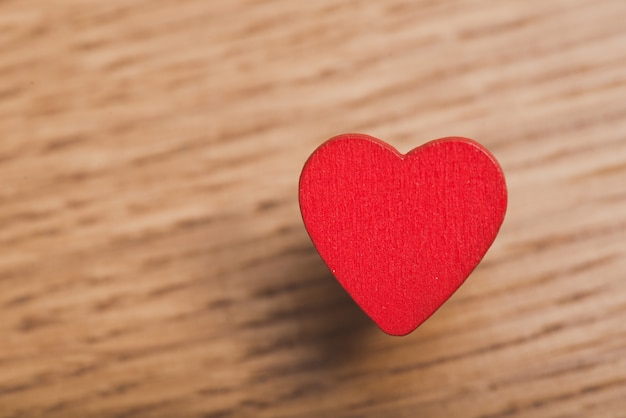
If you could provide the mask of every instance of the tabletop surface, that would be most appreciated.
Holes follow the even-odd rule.
[[[0,4],[0,417],[439,417],[500,418],[537,417],[626,417],[626,4],[623,0],[435,1],[296,1],[112,0],[106,2],[7,0]],[[494,153],[506,174],[509,193],[508,214],[495,244],[462,288],[415,332],[403,338],[382,333],[348,297],[319,258],[303,227],[297,200],[297,182],[304,160],[326,138],[345,132],[361,132],[381,138],[405,153],[431,139],[455,135],[477,139]]]

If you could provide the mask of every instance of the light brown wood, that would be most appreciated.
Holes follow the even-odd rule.
[[[0,8],[0,417],[460,417],[483,418],[554,417],[626,417],[626,4],[623,0],[499,1],[174,1],[4,1]],[[479,140],[497,155],[507,176],[510,196],[508,214],[496,244],[460,291],[417,331],[404,339],[385,336],[359,311],[326,270],[309,241],[299,215],[296,187],[301,166],[314,147],[330,136],[354,130],[381,138],[405,152],[433,138],[458,134]]]

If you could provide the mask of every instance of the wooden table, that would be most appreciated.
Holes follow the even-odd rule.
[[[60,2],[6,0],[0,6],[0,417],[455,417],[486,418],[549,417],[626,417],[626,4],[623,0],[441,1],[339,1],[71,0]],[[334,134],[355,131],[380,137],[405,152],[431,139],[458,134],[479,140],[499,158],[507,176],[510,196],[508,215],[495,245],[461,290],[416,332],[404,338],[386,337],[348,298],[318,257],[302,225],[297,202],[297,181],[303,162],[316,146]]]

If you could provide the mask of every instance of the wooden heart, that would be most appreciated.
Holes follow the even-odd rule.
[[[481,145],[469,139],[456,137],[434,140],[403,155],[389,145],[375,138],[360,134],[346,134],[332,138],[320,146],[308,159],[301,174],[299,190],[300,207],[305,226],[320,255],[340,283],[362,309],[385,332],[392,335],[407,335],[434,313],[460,286],[478,264],[494,240],[503,221],[507,202],[507,190],[502,170],[493,156]]]

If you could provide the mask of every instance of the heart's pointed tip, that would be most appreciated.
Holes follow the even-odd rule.
[[[395,330],[386,330],[382,328],[381,329],[384,333],[390,336],[395,337],[402,337],[406,336],[410,334],[418,328],[416,327],[417,328],[413,328],[406,330],[399,330],[401,331]]]
[[[393,324],[384,324],[376,323],[380,330],[386,334],[390,336],[397,337],[401,337],[406,336],[410,334],[416,330],[421,324],[399,324],[395,323]]]

